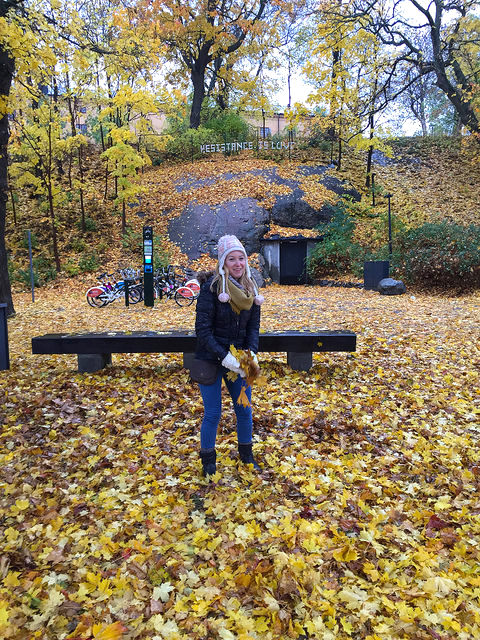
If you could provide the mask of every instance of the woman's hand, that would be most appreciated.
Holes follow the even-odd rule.
[[[222,365],[232,371],[238,374],[242,377],[246,377],[244,371],[241,369],[239,361],[229,352],[222,361]]]

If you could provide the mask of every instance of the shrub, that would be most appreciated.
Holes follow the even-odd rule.
[[[105,255],[107,252],[109,248],[109,246],[107,242],[101,241],[97,246],[97,250],[100,255]]]
[[[97,225],[95,221],[91,218],[87,217],[85,219],[85,230],[88,232],[93,232],[97,230]],[[81,219],[76,222],[77,229],[81,230],[82,226]]]
[[[86,272],[92,272],[98,270],[100,265],[97,254],[94,250],[91,253],[85,254],[81,257],[79,261],[78,266],[81,272],[85,273]]]
[[[446,288],[459,288],[466,289],[480,287],[480,226],[472,225],[465,227],[458,224],[446,222],[428,223],[404,232],[395,238],[392,260],[394,266],[404,280],[408,283]]]
[[[200,126],[198,129],[188,129],[185,131],[180,131],[172,136],[166,145],[166,156],[176,159],[191,160],[197,159],[203,156],[201,149],[201,145],[206,144],[223,142],[220,135],[216,132]]]
[[[79,266],[76,264],[74,260],[69,260],[64,266],[64,270],[67,274],[68,275],[72,277],[78,275],[80,272]]]
[[[170,262],[170,257],[168,251],[164,246],[164,238],[160,236],[154,236],[153,242],[154,248],[154,269],[168,266]]]
[[[122,236],[121,240],[123,248],[133,253],[138,255],[141,253],[142,241],[142,233],[134,231],[130,228],[127,228],[126,232]]]
[[[30,235],[30,239],[32,251],[38,248],[39,240],[35,233],[31,231]],[[29,248],[28,239],[28,235],[26,232],[23,238],[22,237],[21,245],[24,249],[28,249]]]
[[[205,129],[211,130],[217,133],[222,141],[223,142],[241,141],[247,139],[249,132],[249,128],[247,123],[238,113],[230,111],[224,111],[218,116],[210,118],[204,125]]]
[[[318,228],[324,236],[323,242],[318,243],[308,258],[307,267],[309,275],[314,278],[320,278],[326,275],[343,275],[347,273],[352,273],[358,276],[362,273],[365,256],[365,250],[357,243],[353,239],[355,223],[346,211],[344,205],[339,205],[333,209],[333,215],[330,222]]]
[[[71,249],[77,253],[82,253],[85,249],[85,242],[81,239],[76,237],[75,236],[70,243]]]
[[[43,256],[38,256],[32,260],[34,286],[39,287],[44,286],[47,282],[56,278],[57,274],[54,264],[50,258]],[[19,282],[29,287],[31,284],[31,279],[30,268],[16,268],[13,264],[11,267],[11,277],[12,281]]]

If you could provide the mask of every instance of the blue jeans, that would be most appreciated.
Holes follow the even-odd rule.
[[[236,403],[241,391],[241,387],[246,385],[245,380],[238,376],[234,382],[228,380],[227,376],[228,370],[222,367],[214,384],[210,385],[199,384],[204,406],[204,415],[201,427],[201,449],[213,449],[215,445],[218,424],[221,416],[222,401],[221,392],[222,378],[224,379],[228,390],[232,399],[237,421],[237,431],[238,443],[243,444],[249,444],[252,440],[252,411],[251,406],[245,407]],[[251,400],[251,387],[246,387],[246,394],[250,402]]]

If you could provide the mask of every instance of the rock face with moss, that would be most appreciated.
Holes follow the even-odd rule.
[[[268,230],[271,223],[294,229],[313,228],[330,220],[332,213],[332,204],[338,196],[348,195],[355,200],[361,199],[358,192],[339,179],[325,174],[329,166],[306,166],[300,168],[294,177],[286,177],[279,174],[277,168],[261,169],[243,173],[225,173],[218,176],[197,180],[186,180],[177,186],[178,192],[187,189],[200,193],[203,187],[221,186],[224,195],[230,193],[231,197],[218,204],[204,204],[193,198],[180,216],[171,220],[168,230],[170,238],[192,260],[199,258],[204,252],[214,256],[218,237],[227,233],[237,235],[245,245],[247,253],[255,253],[260,251],[260,241]],[[249,197],[235,197],[238,180],[243,180],[248,176],[256,176],[269,184],[267,197],[264,192],[261,197],[254,193]],[[322,190],[329,194],[328,201],[315,198],[315,190]],[[309,190],[308,195],[304,186],[304,180],[308,180]]]

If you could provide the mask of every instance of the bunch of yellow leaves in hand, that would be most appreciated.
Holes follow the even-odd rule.
[[[256,355],[249,350],[236,349],[232,344],[230,347],[230,352],[239,362],[241,368],[245,374],[245,385],[242,385],[241,391],[237,401],[237,403],[246,407],[251,405],[245,391],[247,387],[251,386],[255,380],[257,384],[262,385],[266,383],[266,378],[260,375],[260,367],[254,356]],[[237,373],[230,371],[227,375],[228,378],[233,381],[238,377]]]

